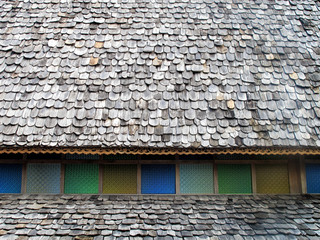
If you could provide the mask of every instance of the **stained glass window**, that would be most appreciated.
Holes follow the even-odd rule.
[[[213,177],[213,165],[211,164],[181,164],[180,167],[180,191],[181,193],[190,194],[194,193],[197,194],[214,193]]]
[[[60,164],[45,164],[39,163],[41,164],[28,164],[27,169],[27,193],[56,193],[56,194],[60,193],[60,177],[61,169]]]
[[[256,168],[256,175],[257,193],[271,194],[290,193],[289,186],[288,169],[286,164],[257,164],[255,168]]]
[[[141,167],[141,192],[144,194],[174,194],[175,192],[175,165],[171,164],[143,164]]]
[[[133,194],[137,193],[137,165],[132,165],[118,164],[112,165],[114,164],[110,165],[105,165],[103,171],[103,193],[116,194]]]
[[[306,164],[306,174],[307,188],[307,192],[310,193],[320,193],[320,164]]]
[[[218,167],[218,177],[219,193],[232,194],[245,194],[252,193],[251,174],[251,166],[248,164],[219,164]]]
[[[0,164],[0,193],[19,193],[21,192],[22,172],[22,165],[20,164]]]
[[[99,189],[99,168],[98,164],[67,164],[65,168],[65,193],[74,193],[93,194],[97,194]]]

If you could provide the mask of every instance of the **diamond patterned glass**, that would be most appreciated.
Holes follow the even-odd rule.
[[[96,194],[98,193],[99,185],[99,168],[98,164],[67,164],[65,168],[65,193],[76,194]]]
[[[306,164],[306,174],[307,188],[307,192],[310,193],[320,193],[320,164]]]
[[[39,163],[41,164],[28,164],[27,167],[27,193],[54,193],[56,194],[60,193],[60,178],[61,168],[60,164],[45,164]]]
[[[113,165],[105,165],[103,171],[103,193],[114,194],[136,194],[137,192],[137,165],[111,164]]]
[[[145,165],[141,165],[141,192],[144,194],[174,194],[175,192],[175,165],[171,164],[143,164]]]
[[[22,165],[20,164],[0,164],[0,193],[19,193],[21,192],[22,174]]]
[[[251,176],[251,166],[248,164],[220,164],[216,167],[218,167],[218,177],[219,193],[230,194],[245,194],[252,193]]]
[[[85,154],[66,154],[66,159],[69,160],[99,160],[100,158],[100,156],[99,155]]]
[[[125,154],[116,154],[114,155],[103,155],[103,160],[137,160],[139,159],[139,155]]]
[[[181,193],[190,194],[199,194],[212,193],[214,192],[213,177],[213,165],[211,164],[181,164],[180,167],[180,191]]]
[[[290,192],[289,187],[288,169],[286,164],[277,164],[273,165],[269,164],[256,164],[256,175],[257,193],[270,194],[283,194],[288,193]]]

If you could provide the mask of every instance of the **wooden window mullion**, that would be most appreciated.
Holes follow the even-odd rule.
[[[60,193],[63,194],[64,192],[64,187],[65,171],[65,164],[63,163],[61,163],[61,168],[60,183]]]
[[[252,185],[252,193],[255,194],[257,193],[257,189],[256,174],[256,170],[255,165],[253,162],[251,165],[251,169]]]
[[[141,155],[139,155],[137,167],[137,194],[141,194]]]
[[[299,162],[300,172],[301,189],[302,194],[306,194],[307,192],[306,174],[305,161],[305,160],[304,156],[300,156]]]
[[[27,177],[27,165],[25,162],[22,167],[22,177],[21,192],[22,194],[26,193]]]

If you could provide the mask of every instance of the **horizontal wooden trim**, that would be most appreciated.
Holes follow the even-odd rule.
[[[96,147],[0,147],[0,154],[32,154],[30,153],[39,154],[39,153],[46,154],[85,154],[112,155],[116,154],[149,155],[191,155],[204,154],[202,155],[213,154],[221,155],[224,154],[232,154],[265,155],[320,155],[320,148],[313,147],[308,148],[298,147],[269,147],[235,148],[163,148],[141,147],[116,147],[112,148]]]
[[[120,165],[135,164],[259,164],[288,164],[289,160],[283,160],[279,158],[279,160],[258,160],[254,159],[242,160],[214,160],[210,161],[204,160],[194,160],[190,161],[180,160],[117,160],[113,161],[103,160],[61,160],[57,161],[47,160],[24,160],[4,161],[0,159],[0,164],[34,164],[38,163],[49,164],[90,164],[111,165],[116,164]],[[316,163],[320,163],[320,160],[316,161],[315,160],[310,163]],[[305,163],[309,163],[311,162],[307,162]]]
[[[320,156],[318,160],[313,159],[311,160],[305,159],[304,162],[309,164],[318,163],[320,162]]]
[[[190,161],[178,160],[129,160],[116,160],[112,161],[108,160],[63,160],[53,161],[49,159],[47,160],[41,159],[43,160],[16,160],[4,161],[0,159],[0,163],[3,164],[12,164],[16,163],[17,164],[26,163],[30,164],[31,163],[49,163],[56,164],[60,163],[65,164],[95,164],[108,165],[117,164],[121,165],[132,164],[178,164],[176,163],[183,164],[213,164],[215,160],[209,161],[205,160],[201,160],[201,159],[196,161],[194,160]],[[240,161],[234,161],[233,163],[237,162],[237,163]],[[241,163],[245,162],[243,161],[244,162],[240,162]]]
[[[254,159],[242,160],[215,160],[215,163],[218,164],[252,164],[250,163],[259,164],[287,164],[288,162],[288,160],[284,160],[280,158],[278,159],[280,160],[258,160]]]

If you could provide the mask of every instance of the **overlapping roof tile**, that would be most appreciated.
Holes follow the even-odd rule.
[[[2,195],[0,206],[0,239],[76,239],[99,240],[105,237],[109,239],[126,239],[130,238],[141,239],[287,239],[319,239],[320,199],[316,196],[303,196],[287,195],[279,196],[275,195],[271,196],[262,195],[258,196],[221,196],[216,195],[206,196],[154,196],[145,196],[69,195]]]
[[[0,140],[1,146],[138,146],[161,147],[240,147],[263,146],[320,146],[320,97],[319,93],[320,79],[320,3],[314,0],[294,1],[251,1],[165,0],[73,1],[45,0],[13,1],[5,0],[0,2]]]

